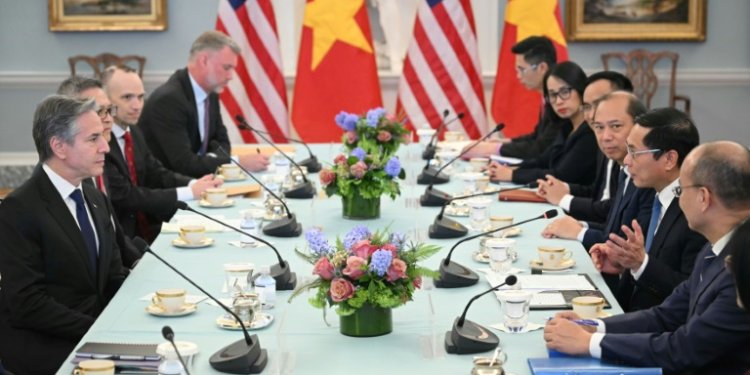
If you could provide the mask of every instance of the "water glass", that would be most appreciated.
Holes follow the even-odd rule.
[[[488,208],[492,201],[490,198],[484,197],[476,197],[468,200],[468,204],[470,208],[470,217],[471,219],[470,226],[477,231],[483,231],[488,229],[490,224],[489,219],[489,210]]]
[[[510,332],[521,332],[526,326],[528,322],[529,309],[532,295],[527,291],[510,289],[512,290],[504,290],[499,293],[502,302],[503,322],[506,328]]]

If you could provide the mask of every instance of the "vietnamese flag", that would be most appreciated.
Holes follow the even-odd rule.
[[[292,121],[298,135],[307,142],[340,142],[343,132],[334,122],[335,115],[342,111],[359,114],[373,108],[382,106],[382,102],[375,58],[367,12],[364,0],[308,0],[306,4],[291,115]]]
[[[545,36],[552,41],[556,49],[558,63],[568,59],[567,46],[562,30],[561,15],[558,0],[508,0],[505,13],[505,21],[491,106],[492,115],[496,123],[505,123],[506,127],[502,133],[507,137],[514,137],[532,132],[539,119],[541,107],[541,94],[535,91],[529,91],[516,79],[515,56],[510,49],[518,42],[530,36]]]

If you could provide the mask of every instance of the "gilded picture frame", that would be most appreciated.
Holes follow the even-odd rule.
[[[568,41],[704,41],[706,37],[706,22],[707,0],[635,0],[631,1],[619,0],[566,0],[565,6],[566,20],[566,37]]]
[[[167,0],[48,0],[49,13],[48,18],[49,30],[54,32],[83,31],[164,31],[167,27]]]

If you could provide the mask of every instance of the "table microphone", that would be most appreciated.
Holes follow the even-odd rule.
[[[469,308],[474,301],[486,294],[496,290],[505,285],[511,286],[516,284],[518,278],[514,275],[510,275],[505,278],[504,283],[491,288],[471,298],[460,317],[455,320],[451,331],[447,331],[445,337],[445,348],[447,353],[458,354],[465,354],[485,352],[496,348],[499,343],[498,337],[491,331],[472,321],[465,319]]]
[[[446,208],[452,201],[486,195],[497,194],[524,188],[534,188],[539,184],[535,181],[527,184],[514,187],[487,192],[478,193],[474,194],[449,198],[441,209],[434,222],[429,228],[428,234],[429,238],[438,238],[442,239],[449,238],[457,238],[462,237],[468,233],[468,229],[463,225],[456,221],[449,218],[444,218],[443,214]]]
[[[285,197],[296,199],[308,199],[313,198],[316,194],[316,190],[312,183],[309,181],[299,165],[290,157],[278,147],[275,143],[253,128],[246,123],[244,117],[240,115],[236,115],[237,121],[247,128],[253,131],[285,158],[299,171],[303,178],[303,182],[295,185],[284,191]]]
[[[210,357],[209,362],[212,368],[220,372],[236,374],[261,373],[265,367],[268,359],[266,350],[261,348],[257,335],[250,335],[241,319],[230,309],[161,257],[152,250],[145,240],[139,237],[136,237],[132,240],[136,247],[152,255],[215,302],[229,314],[239,323],[244,335],[244,338],[224,347]]]
[[[176,205],[178,209],[189,211],[199,215],[205,218],[237,232],[250,237],[265,244],[273,250],[277,257],[278,263],[270,267],[270,275],[275,279],[277,290],[292,290],[295,288],[297,280],[295,273],[291,272],[288,262],[284,260],[277,249],[269,242],[263,239],[248,233],[247,232],[207,215],[192,208],[182,201],[177,201]]]
[[[446,258],[441,261],[439,270],[440,276],[434,283],[436,287],[443,288],[454,288],[471,286],[478,282],[478,275],[470,269],[464,266],[450,260],[452,253],[457,246],[462,243],[473,239],[514,227],[533,221],[541,219],[549,219],[557,216],[558,212],[556,209],[552,209],[539,216],[516,223],[506,226],[494,229],[461,239],[451,248]]]
[[[437,139],[440,133],[444,130],[447,125],[463,118],[465,113],[458,113],[456,117],[446,122],[446,120],[450,112],[449,108],[443,111],[443,117],[441,123],[438,127],[425,148],[422,154],[422,159],[427,160],[428,166],[430,161],[435,157],[437,146]]]
[[[238,166],[241,170],[251,177],[255,181],[266,191],[283,205],[287,213],[287,217],[271,222],[270,224],[263,226],[263,233],[270,236],[277,237],[296,237],[302,234],[302,227],[296,220],[296,216],[292,214],[285,202],[270,189],[260,181],[237,161],[230,157],[231,162]],[[215,149],[229,158],[229,154],[218,144]]]
[[[309,154],[308,158],[298,162],[299,165],[307,167],[309,173],[316,173],[320,171],[322,167],[321,163],[317,159],[317,158],[312,152],[308,144],[302,140],[286,136],[283,138],[288,141],[293,143],[302,144],[307,150]],[[256,128],[251,127],[240,114],[235,117],[239,121],[238,128],[241,129],[263,134],[267,135],[271,135],[269,132],[260,130]]]
[[[502,123],[496,126],[493,130],[466,148],[455,158],[446,163],[437,170],[435,171],[429,168],[425,167],[417,179],[417,184],[429,185],[426,189],[424,194],[420,198],[420,202],[421,206],[441,206],[445,204],[447,194],[433,188],[433,184],[441,184],[449,181],[449,176],[439,174],[449,165],[459,159],[480,143],[485,140],[491,135],[500,131],[506,126]]]
[[[174,341],[174,332],[170,326],[164,326],[162,329],[162,334],[165,339],[170,342],[174,349],[186,375],[190,375],[190,373],[185,362],[184,361]]]

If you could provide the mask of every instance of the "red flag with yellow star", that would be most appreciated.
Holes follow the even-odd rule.
[[[542,99],[540,93],[526,89],[516,78],[515,57],[511,50],[516,43],[530,36],[545,36],[552,41],[556,49],[558,62],[568,60],[567,45],[562,30],[562,23],[558,0],[508,0],[505,13],[505,22],[491,107],[491,111],[494,119],[498,123],[505,123],[506,127],[503,132],[506,137],[514,137],[532,132],[539,119],[541,109],[540,104]]]
[[[363,113],[369,109],[382,106],[382,102],[375,58],[367,12],[364,0],[308,0],[306,4],[292,107],[292,122],[299,136],[304,140],[310,142],[340,142],[343,131],[334,123],[334,116],[341,111],[353,113]]]

